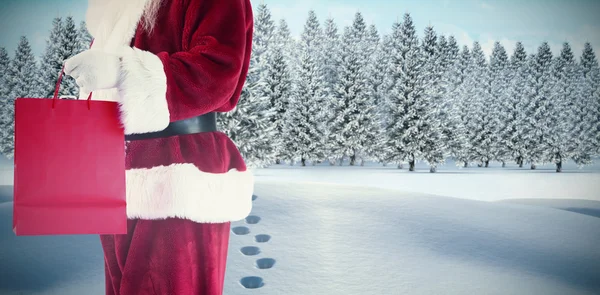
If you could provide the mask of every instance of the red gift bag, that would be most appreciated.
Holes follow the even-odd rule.
[[[61,70],[53,99],[25,98],[17,98],[15,104],[14,202],[13,217],[13,229],[16,235],[111,234],[126,234],[125,148],[124,131],[119,120],[117,102],[92,101],[90,96],[87,100],[67,100],[57,99],[59,87],[63,74]]]

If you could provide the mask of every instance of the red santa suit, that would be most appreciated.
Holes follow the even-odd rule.
[[[234,143],[222,132],[216,131],[126,142],[126,179],[128,235],[102,235],[101,240],[105,255],[106,294],[132,295],[143,294],[177,295],[222,294],[231,221],[241,220],[249,214],[252,205],[253,177]],[[248,71],[252,39],[253,18],[250,0],[163,0],[157,14],[154,29],[150,32],[144,29],[142,16],[149,0],[90,0],[86,19],[88,30],[95,40],[91,49],[119,54],[120,74],[118,86],[108,89],[92,89],[92,99],[118,101],[125,134],[135,134],[155,132],[165,129],[169,123],[213,112],[228,112],[237,104]],[[81,98],[87,98],[87,94],[82,88]]]

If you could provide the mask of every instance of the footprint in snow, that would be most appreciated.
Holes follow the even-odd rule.
[[[231,229],[234,234],[239,235],[248,235],[246,234],[250,233],[250,229],[247,227],[243,226],[239,226]]]
[[[260,258],[262,259],[258,259],[255,264],[257,268],[262,269],[269,269],[273,267],[276,261],[274,260],[276,259],[268,258]]]
[[[247,289],[256,289],[264,286],[264,282],[262,278],[257,276],[248,276],[240,279],[240,284]],[[275,264],[276,260],[272,258],[260,258],[255,261],[255,267],[262,270],[267,269],[271,269]],[[240,251],[243,255],[250,256],[254,256],[261,253],[260,248],[253,246],[245,246],[240,249]],[[260,216],[250,215],[245,218],[246,224],[251,225],[258,224],[261,220]],[[249,233],[250,229],[244,226],[239,226],[232,229],[236,235],[245,235]],[[267,243],[271,238],[271,236],[267,234],[260,234],[255,236],[255,242],[260,243]],[[258,197],[255,195],[252,196],[252,201],[255,201]]]
[[[263,279],[261,277],[253,276],[248,276],[250,277],[245,277],[240,280],[241,285],[245,287],[247,289],[255,289],[263,287],[264,285]]]
[[[258,243],[265,243],[269,241],[271,237],[270,235],[266,234],[260,234],[255,236],[255,241]]]
[[[249,256],[257,255],[260,253],[260,249],[258,247],[252,246],[245,246],[247,247],[242,247],[240,250],[244,255]]]
[[[256,224],[262,219],[258,216],[250,215],[252,216],[247,216],[246,219],[245,218],[247,224]]]

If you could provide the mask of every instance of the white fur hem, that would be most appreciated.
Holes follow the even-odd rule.
[[[200,223],[216,223],[236,221],[241,220],[248,216],[252,208],[252,197],[254,186],[254,179],[250,170],[241,172],[234,169],[226,173],[219,174],[202,172],[194,164],[175,164],[168,166],[161,166],[148,169],[133,169],[127,171],[127,216],[132,219],[156,219],[177,218],[188,219]]]
[[[155,55],[149,52],[134,48],[128,49],[126,53],[122,55],[122,77],[118,88],[119,92],[119,100],[121,121],[125,130],[125,134],[135,134],[153,132],[164,130],[168,125],[170,121],[170,115],[168,105],[166,98],[167,84],[166,78],[162,61]]]

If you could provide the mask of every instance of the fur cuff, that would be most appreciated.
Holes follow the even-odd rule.
[[[121,121],[125,130],[125,134],[133,134],[153,132],[164,130],[168,125],[170,121],[170,115],[168,105],[166,98],[167,84],[166,77],[162,61],[155,54],[135,48],[126,48],[125,54],[121,54],[121,59],[122,75],[118,89],[120,99],[119,103],[121,116]]]
[[[148,169],[137,169],[127,170],[127,216],[132,219],[156,219],[177,218],[188,219],[200,223],[216,223],[236,221],[241,220],[248,216],[252,208],[252,197],[254,186],[253,176],[249,170],[242,172],[235,170],[220,174],[201,172],[194,164],[174,164],[169,166],[161,166]]]

